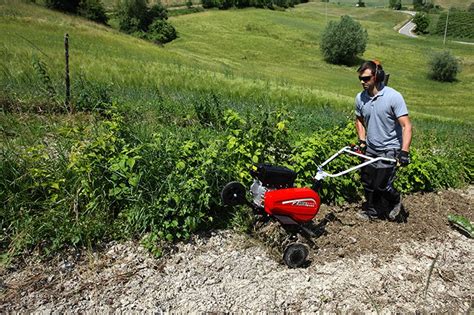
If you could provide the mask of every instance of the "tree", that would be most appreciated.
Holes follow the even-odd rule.
[[[424,2],[423,0],[413,0],[413,6],[415,10],[421,10],[423,8]]]
[[[340,22],[330,21],[326,27],[323,33],[320,47],[325,58],[328,62],[336,64],[350,64],[354,62],[358,54],[361,54],[365,51],[368,37],[367,31],[362,28],[361,24],[355,21],[350,17],[346,15],[341,17]]]
[[[106,14],[105,9],[100,1],[101,0],[82,0],[80,3],[78,10],[79,15],[80,15],[86,18],[102,24],[107,24],[108,20],[108,18]]]
[[[165,20],[168,18],[166,8],[159,2],[150,8],[148,8],[146,0],[122,0],[119,4],[117,15],[119,22],[119,26],[120,30],[129,33],[134,33],[147,32],[148,28],[156,19]]]
[[[169,23],[163,20],[159,19],[155,19],[155,20],[149,27],[147,35],[148,39],[161,44],[169,42],[177,38],[177,34],[175,28]]]
[[[45,0],[45,3],[46,7],[51,9],[68,12],[75,13],[76,13],[79,6],[79,4],[80,0]]]
[[[424,34],[428,32],[427,30],[429,26],[430,22],[430,20],[428,16],[426,14],[422,13],[416,13],[413,19],[413,23],[417,25],[416,26],[414,32],[420,34]]]
[[[461,70],[460,64],[457,58],[448,51],[444,51],[433,54],[429,62],[429,77],[434,80],[445,82],[451,82],[456,80],[456,76]]]
[[[119,21],[119,27],[121,31],[128,33],[133,33],[146,30],[145,22],[147,18],[148,9],[146,0],[120,0],[117,12],[117,17]]]
[[[395,10],[401,10],[402,4],[401,5],[401,0],[390,0],[389,3],[389,7]]]

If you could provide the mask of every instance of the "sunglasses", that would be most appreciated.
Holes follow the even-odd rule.
[[[358,77],[360,81],[367,82],[373,77],[372,75],[370,76],[360,76]]]

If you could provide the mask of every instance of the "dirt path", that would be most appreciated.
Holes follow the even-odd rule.
[[[260,230],[255,237],[228,231],[221,231],[194,237],[190,242],[177,244],[172,253],[161,259],[153,259],[149,253],[135,243],[111,244],[103,251],[69,256],[42,263],[30,258],[22,268],[1,271],[0,311],[50,311],[61,312],[96,311],[191,311],[198,312],[259,311],[314,311],[413,312],[417,311],[438,312],[468,312],[473,310],[474,286],[474,242],[448,226],[446,218],[447,213],[461,214],[473,220],[472,193],[446,191],[438,193],[408,195],[404,202],[410,214],[406,223],[374,222],[360,222],[355,215],[357,204],[340,207],[323,207],[317,217],[319,221],[330,213],[334,219],[326,225],[326,233],[316,240],[317,249],[312,249],[308,268],[288,269],[281,261],[269,239],[280,234],[276,227],[263,238]]]

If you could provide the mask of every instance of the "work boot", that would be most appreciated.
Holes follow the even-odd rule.
[[[380,217],[377,211],[374,206],[369,204],[370,203],[364,203],[362,207],[362,210],[357,213],[357,217],[362,220],[366,221],[379,219]]]
[[[392,209],[389,213],[388,216],[389,220],[394,221],[396,221],[398,216],[399,216],[402,209],[402,199],[400,196],[399,202],[394,205]]]
[[[379,217],[377,213],[375,212],[363,210],[357,213],[357,217],[361,220],[366,221],[370,221],[379,219]]]
[[[363,210],[357,213],[358,218],[365,221],[378,219],[379,217],[378,213],[374,206],[374,192],[369,190],[365,190],[365,195],[366,201],[362,206]]]

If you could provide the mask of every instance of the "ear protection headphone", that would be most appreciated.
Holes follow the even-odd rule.
[[[375,78],[375,82],[378,83],[383,82],[385,78],[385,73],[381,64],[378,60],[374,60],[370,61],[375,65],[375,72],[374,74]]]

